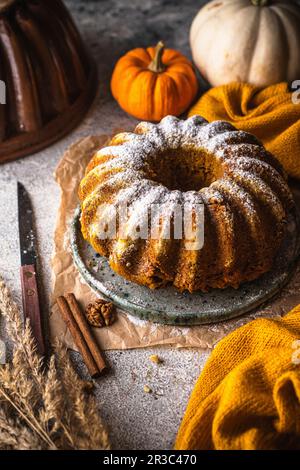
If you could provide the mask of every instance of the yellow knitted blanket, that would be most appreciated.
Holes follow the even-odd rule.
[[[281,83],[262,89],[248,84],[238,83],[233,83],[226,85],[209,89],[189,111],[189,116],[199,114],[210,122],[216,120],[225,120],[230,122],[237,128],[254,134],[281,163],[290,176],[300,179],[300,104],[294,104],[292,100],[292,94],[288,89],[287,83]]]
[[[236,330],[221,341],[213,351],[193,391],[177,437],[175,449],[182,450],[208,449],[231,450],[300,449],[300,304],[283,318],[269,319],[257,319]]]

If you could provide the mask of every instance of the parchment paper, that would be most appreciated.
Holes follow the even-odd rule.
[[[51,338],[60,337],[65,345],[71,348],[76,349],[72,338],[60,316],[55,300],[60,295],[73,292],[83,307],[98,297],[83,280],[73,263],[68,237],[69,227],[75,209],[78,204],[77,189],[87,164],[95,150],[105,145],[110,137],[105,135],[87,137],[74,144],[66,151],[55,172],[55,178],[61,189],[61,200],[54,237],[54,252],[52,260],[53,278],[53,284],[52,305],[50,319]],[[261,316],[270,317],[286,313],[300,302],[300,268],[299,265],[293,277],[285,289],[273,300],[257,311],[234,320],[216,324],[190,327],[166,326],[143,321],[118,310],[118,319],[112,326],[104,328],[93,328],[94,333],[100,345],[104,350],[137,348],[158,345],[172,345],[176,347],[196,347],[204,349],[211,348],[224,336],[233,330],[252,319]]]

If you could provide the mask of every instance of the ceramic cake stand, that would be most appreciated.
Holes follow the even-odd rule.
[[[187,292],[181,293],[171,286],[156,290],[152,290],[128,281],[113,272],[106,259],[95,253],[91,246],[83,240],[80,228],[80,209],[77,208],[70,230],[70,237],[71,247],[75,264],[84,279],[93,290],[114,302],[116,306],[142,319],[165,324],[192,325],[217,322],[233,318],[252,310],[271,298],[288,282],[294,269],[299,252],[299,242],[296,232],[295,222],[291,220],[289,224],[288,235],[277,258],[272,271],[254,281],[244,284],[238,289],[229,288],[222,290],[212,290],[207,293],[200,292],[192,294]]]

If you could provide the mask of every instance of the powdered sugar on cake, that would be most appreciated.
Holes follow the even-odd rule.
[[[133,133],[119,134],[112,139],[111,145],[98,151],[82,184],[82,225],[84,235],[100,253],[106,252],[114,270],[130,280],[154,287],[170,281],[181,290],[187,289],[191,292],[198,289],[205,290],[211,287],[237,286],[242,282],[254,279],[270,268],[282,240],[287,213],[293,206],[293,199],[281,173],[281,168],[253,135],[236,129],[229,122],[219,121],[209,123],[200,116],[193,116],[185,121],[169,115],[157,124],[140,122]],[[208,229],[206,236],[211,239],[200,249],[188,255],[184,239],[179,244],[164,243],[164,232],[168,224],[168,219],[178,207],[187,206],[192,214],[197,205],[203,205]],[[124,220],[125,236],[129,233],[128,244],[122,236],[106,246],[97,236],[94,225],[97,206],[103,202],[118,206],[127,205],[128,217]],[[134,242],[130,236],[138,225],[142,230],[141,222],[155,203],[163,205],[163,214],[156,214],[156,223],[159,227],[159,240],[152,239],[140,244]],[[115,210],[107,211],[108,218],[114,218]]]

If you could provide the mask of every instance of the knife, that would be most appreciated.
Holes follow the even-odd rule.
[[[20,256],[21,264],[20,273],[22,294],[23,312],[25,319],[29,319],[32,331],[37,344],[37,349],[41,356],[45,355],[45,345],[42,327],[36,267],[37,256],[36,243],[36,237],[34,228],[33,211],[30,199],[28,193],[22,184],[18,181],[17,185],[18,201],[18,218],[19,228]]]

